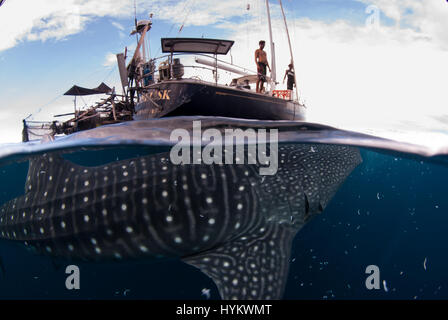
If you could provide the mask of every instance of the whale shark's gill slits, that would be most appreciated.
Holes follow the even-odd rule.
[[[305,204],[305,215],[308,216],[310,212],[310,206],[307,194],[305,193],[304,192]]]
[[[288,273],[290,249],[293,234],[292,230],[276,225],[271,224],[265,226],[263,232],[245,235],[245,236],[227,243],[222,246],[195,256],[184,258],[183,261],[198,268],[214,280],[223,300],[238,299],[257,300],[262,299],[281,299],[284,290]]]

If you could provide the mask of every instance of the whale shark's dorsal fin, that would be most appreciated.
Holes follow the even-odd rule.
[[[269,224],[268,226],[259,228],[249,235],[245,235],[223,244],[223,245],[199,254],[182,259],[184,262],[198,268],[215,282],[223,300],[276,300],[282,298],[288,275],[291,246],[295,232],[290,228],[284,225]]]
[[[36,156],[30,158],[29,163],[29,168],[25,186],[25,193],[30,192],[35,192],[37,187],[36,182],[40,176],[44,175],[48,175],[48,177],[51,177],[52,172],[60,168],[64,161],[64,159],[60,155],[56,153],[46,154]]]
[[[47,192],[51,192],[53,182],[57,179],[56,175],[65,172],[73,172],[81,170],[83,167],[73,163],[63,158],[61,154],[54,152],[52,153],[40,155],[30,158],[29,163],[29,168],[25,186],[25,193],[31,192],[36,193],[42,188],[47,187]],[[48,179],[47,183],[41,183],[42,179]]]

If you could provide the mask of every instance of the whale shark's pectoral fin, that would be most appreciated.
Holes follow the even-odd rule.
[[[286,226],[269,224],[271,225],[259,229],[254,232],[225,243],[222,245],[197,255],[184,258],[183,261],[198,268],[205,274],[213,279],[218,288],[222,299],[227,300],[273,300],[282,298],[288,274],[290,254],[292,242],[295,232]]]

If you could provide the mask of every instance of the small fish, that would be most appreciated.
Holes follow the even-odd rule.
[[[205,288],[203,289],[202,290],[201,295],[206,297],[207,300],[210,299],[211,295],[210,293],[210,289]]]
[[[423,263],[423,267],[426,272],[427,269],[427,258],[426,256]]]
[[[385,292],[388,292],[389,290],[387,286],[387,284],[386,280],[383,280],[383,285]]]

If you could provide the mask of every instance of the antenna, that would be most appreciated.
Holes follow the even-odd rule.
[[[136,0],[134,0],[134,10],[135,22],[135,26],[137,30],[137,7]]]

